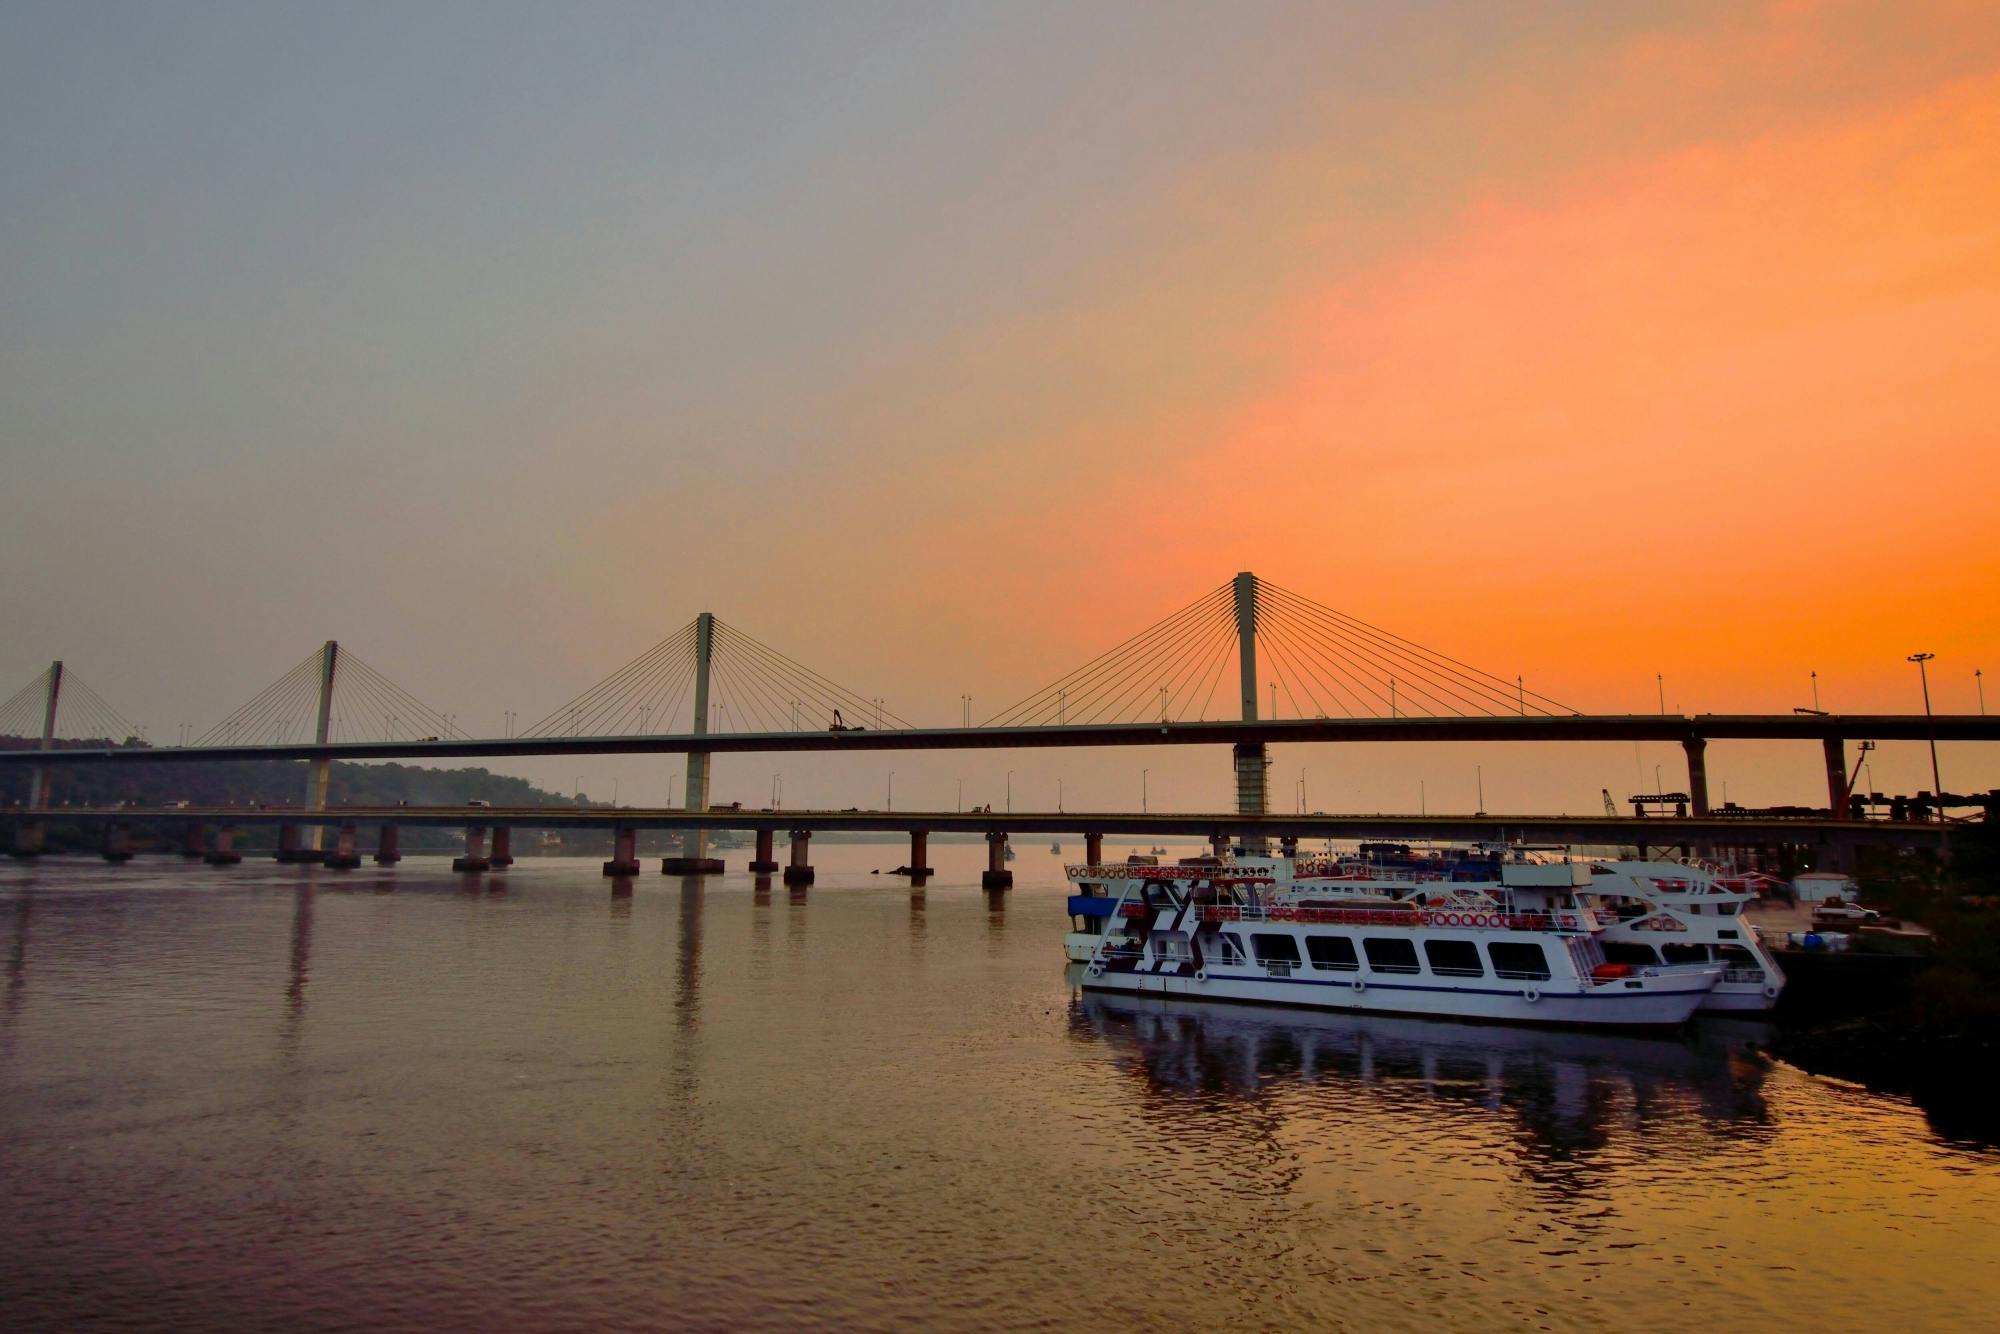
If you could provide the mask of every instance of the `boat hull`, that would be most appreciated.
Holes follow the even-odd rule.
[[[1560,991],[1532,987],[1467,988],[1370,981],[1323,980],[1310,977],[1270,978],[1209,975],[1206,979],[1180,974],[1086,970],[1080,985],[1086,990],[1165,999],[1226,1001],[1352,1013],[1381,1014],[1463,1021],[1635,1030],[1676,1028],[1690,1020],[1714,986],[1714,973],[1698,970],[1680,976],[1647,978],[1640,988],[1605,985]]]

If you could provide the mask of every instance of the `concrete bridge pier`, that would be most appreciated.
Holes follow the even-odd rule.
[[[1231,840],[1227,834],[1214,834],[1210,839],[1212,854],[1219,859],[1226,859],[1229,854]]]
[[[913,877],[921,878],[930,876],[934,872],[928,865],[928,831],[914,830],[910,834],[910,853],[908,866]]]
[[[1086,832],[1085,837],[1085,864],[1093,866],[1101,865],[1103,861],[1103,834],[1098,832]]]
[[[496,869],[504,868],[513,864],[515,859],[511,852],[511,835],[513,831],[512,826],[501,826],[493,828],[491,841],[490,866]]]
[[[1823,755],[1829,795],[1829,806],[1835,819],[1849,819],[1848,782],[1844,749],[1844,739],[1828,738],[1823,741]]]
[[[1704,817],[1710,814],[1710,808],[1705,753],[1707,743],[1704,737],[1686,737],[1682,742],[1688,769],[1688,790],[1691,798],[1692,814],[1696,817]]]
[[[131,845],[129,825],[121,823],[113,823],[107,827],[102,855],[107,862],[118,863],[130,860],[133,855]]]
[[[814,869],[809,862],[809,842],[812,835],[811,830],[793,830],[790,834],[790,860],[783,872],[783,882],[789,886],[805,886],[814,883]]]
[[[361,860],[356,847],[356,827],[352,824],[341,824],[337,830],[334,848],[324,856],[324,864],[333,869],[354,869],[360,865]]]
[[[487,830],[483,827],[468,827],[465,831],[465,854],[453,860],[452,869],[456,872],[478,873],[486,871],[491,867],[487,852]]]
[[[205,850],[204,828],[197,823],[184,831],[180,856],[189,859],[199,859],[204,856]]]
[[[1298,847],[1299,841],[1296,836],[1285,836],[1280,839],[1280,855],[1287,860],[1296,860],[1298,855]]]
[[[41,821],[29,821],[17,824],[14,828],[9,850],[11,856],[22,859],[38,858],[46,846],[46,827]]]
[[[280,825],[278,849],[274,855],[276,861],[287,864],[307,864],[321,862],[325,856],[318,847],[316,837],[309,846],[301,826],[292,824]]]
[[[1011,889],[1013,882],[1013,872],[1006,867],[1005,856],[1008,844],[1007,833],[995,831],[987,833],[988,849],[988,865],[982,874],[981,887],[990,890],[1000,890]]]
[[[637,875],[640,869],[636,854],[636,829],[630,826],[619,826],[614,831],[614,846],[612,858],[602,864],[603,875],[614,877],[627,877]]]
[[[749,871],[758,874],[771,874],[780,869],[775,857],[774,843],[775,839],[775,831],[768,829],[761,829],[755,832],[755,854],[748,866]]]
[[[216,829],[203,860],[207,865],[234,865],[241,862],[243,856],[233,847],[234,829],[224,826]]]
[[[683,835],[681,855],[662,858],[661,870],[664,875],[697,876],[725,873],[723,860],[707,856],[707,829],[687,830]]]
[[[379,831],[377,848],[373,860],[379,865],[393,865],[401,861],[400,844],[400,827],[392,825],[383,825]]]

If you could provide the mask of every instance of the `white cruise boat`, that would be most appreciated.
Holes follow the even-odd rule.
[[[1755,897],[1754,884],[1743,878],[1722,877],[1699,865],[1672,862],[1620,860],[1592,864],[1593,879],[1584,896],[1607,925],[1601,941],[1608,960],[1642,966],[1714,961],[1723,967],[1722,979],[1701,1005],[1702,1012],[1756,1013],[1775,1008],[1787,979],[1751,923],[1741,915],[1741,906]]]
[[[1172,866],[1116,865],[1066,867],[1069,878],[1081,891],[1068,901],[1076,926],[1065,947],[1074,955],[1086,943],[1084,989],[1168,998],[1225,1000],[1455,1019],[1622,1028],[1673,1027],[1688,1020],[1723,977],[1724,965],[1711,961],[1638,965],[1611,961],[1602,948],[1607,926],[1585,899],[1593,882],[1589,863],[1498,862],[1497,879],[1482,883],[1410,878],[1381,879],[1335,861],[1249,858]]]

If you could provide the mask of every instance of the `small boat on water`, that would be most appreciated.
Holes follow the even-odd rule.
[[[1428,1017],[1618,1028],[1674,1027],[1690,1018],[1724,978],[1726,963],[1710,958],[1630,964],[1608,958],[1604,942],[1611,923],[1593,904],[1593,863],[1543,862],[1495,853],[1471,871],[1483,879],[1419,878],[1330,857],[1190,858],[1175,866],[1135,864],[1067,867],[1073,925],[1065,950],[1086,964],[1083,989],[1174,999],[1210,999]],[[1637,879],[1617,885],[1639,892]]]
[[[1058,841],[1051,844],[1050,852],[1055,855],[1061,855],[1062,849],[1060,842]]]

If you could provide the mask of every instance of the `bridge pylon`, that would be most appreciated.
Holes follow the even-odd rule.
[[[315,743],[324,746],[329,739],[339,647],[335,640],[327,640],[320,651],[316,716]],[[331,758],[322,753],[308,761],[308,773],[303,805],[305,810],[317,812],[326,810],[330,775]],[[318,823],[306,825],[302,834],[304,849],[311,854],[322,850],[323,830]]]
[[[701,612],[695,622],[692,732],[698,737],[709,733],[710,692],[715,618],[711,612]],[[707,811],[710,800],[711,752],[701,749],[690,749],[686,758],[685,783],[685,809],[690,812]],[[701,828],[687,831],[682,838],[682,857],[693,862],[706,860],[708,848],[708,830]]]
[[[1240,572],[1234,579],[1234,616],[1239,652],[1241,718],[1248,723],[1258,721],[1257,604],[1258,578],[1251,572]],[[1233,749],[1237,813],[1246,816],[1262,816],[1268,811],[1268,747],[1262,742],[1236,744]],[[1245,838],[1245,851],[1260,856],[1268,849],[1263,838]]]

